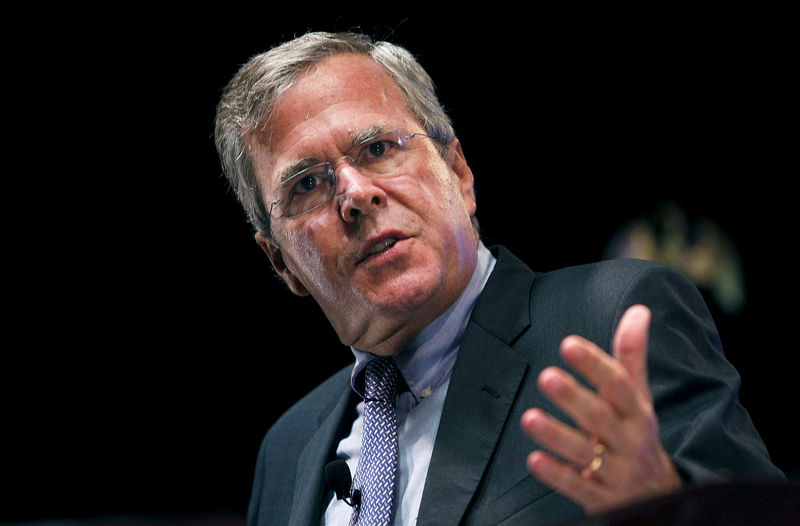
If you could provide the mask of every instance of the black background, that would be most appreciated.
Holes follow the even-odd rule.
[[[243,514],[248,498],[254,460],[261,437],[276,416],[315,384],[351,359],[311,300],[292,297],[273,276],[221,174],[211,136],[214,108],[224,84],[248,57],[307,30],[360,30],[407,46],[434,77],[477,179],[478,214],[487,243],[504,243],[538,271],[597,260],[614,232],[633,218],[650,214],[666,201],[678,202],[693,219],[711,218],[734,240],[743,260],[747,290],[746,309],[731,317],[714,308],[727,354],[743,375],[742,397],[779,466],[796,478],[800,462],[785,425],[796,415],[793,360],[795,354],[794,195],[796,135],[787,34],[781,12],[671,10],[530,12],[504,11],[404,16],[387,5],[370,7],[360,16],[293,15],[251,9],[230,14],[133,10],[32,13],[7,18],[6,50],[5,111],[5,309],[0,391],[2,427],[0,520],[128,514]]]

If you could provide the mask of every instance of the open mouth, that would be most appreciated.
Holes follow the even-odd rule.
[[[361,257],[358,262],[359,264],[379,255],[391,249],[397,243],[406,238],[402,237],[398,237],[388,236],[378,240],[373,244],[364,252],[362,252]]]
[[[398,240],[395,238],[388,238],[376,244],[368,251],[367,257],[384,251],[393,246]]]

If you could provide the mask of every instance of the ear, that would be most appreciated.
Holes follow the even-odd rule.
[[[257,243],[267,255],[273,267],[278,275],[282,278],[293,293],[299,296],[308,296],[309,292],[292,271],[286,265],[283,256],[281,248],[272,240],[258,232],[254,235]]]
[[[475,215],[477,206],[474,188],[474,177],[470,167],[466,161],[459,139],[455,139],[451,142],[448,154],[448,164],[458,178],[462,196],[468,208],[470,217]]]

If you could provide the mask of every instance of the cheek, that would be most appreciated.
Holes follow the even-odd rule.
[[[449,205],[460,204],[462,203],[459,180],[453,170],[437,155],[429,158],[425,164],[426,175],[425,182],[429,188],[429,192],[435,196],[437,202]]]
[[[291,232],[286,235],[285,250],[290,256],[288,266],[303,282],[306,287],[313,284],[322,284],[330,281],[335,270],[335,262],[326,260],[322,255],[327,254],[337,254],[331,247],[335,244],[330,228],[324,218],[311,216],[301,225],[295,225]]]
[[[427,212],[422,209],[422,213],[435,214],[450,220],[457,219],[464,215],[469,216],[468,206],[464,201],[460,191],[458,180],[452,172],[439,166],[432,166],[425,180],[418,181],[418,193],[429,205]]]
[[[430,208],[440,209],[452,202],[452,193],[451,189],[452,183],[449,178],[449,172],[429,162],[424,164],[407,175],[391,180],[392,197],[410,208],[415,209],[420,213],[425,214],[434,211]]]

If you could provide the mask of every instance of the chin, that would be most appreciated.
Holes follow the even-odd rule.
[[[383,283],[379,289],[371,290],[369,294],[365,296],[368,302],[380,311],[400,313],[422,308],[427,304],[437,304],[437,297],[444,289],[444,279],[435,279],[432,272],[421,272],[422,276],[411,276],[405,275],[388,283]]]

